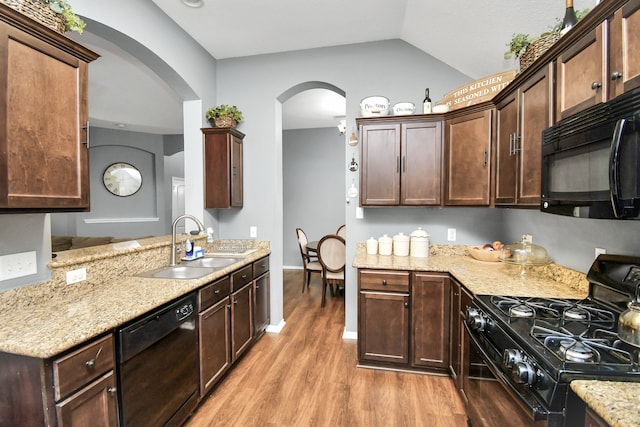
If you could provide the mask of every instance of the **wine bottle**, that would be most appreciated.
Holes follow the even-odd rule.
[[[573,4],[573,0],[566,0],[566,8],[565,15],[563,19],[561,31],[560,31],[563,35],[577,23],[577,19]]]
[[[432,113],[432,104],[431,100],[429,96],[429,88],[425,88],[425,97],[423,103],[423,112],[424,114],[428,114]]]

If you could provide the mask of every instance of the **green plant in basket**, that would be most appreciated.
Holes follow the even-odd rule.
[[[224,104],[209,108],[206,113],[206,117],[210,122],[214,122],[216,118],[217,119],[228,117],[232,119],[237,123],[240,123],[243,119],[242,113],[235,105],[231,106]]]
[[[559,34],[562,28],[562,20],[558,19],[555,25],[548,31],[544,32],[538,36],[532,36],[522,33],[514,34],[511,40],[506,46],[510,49],[504,53],[504,59],[519,58],[524,54],[531,44],[543,37],[553,34]],[[590,9],[586,7],[586,9],[576,11],[577,23],[581,20],[589,13]]]
[[[71,6],[67,1],[63,0],[41,0],[43,3],[48,4],[50,8],[53,12],[57,14],[61,14],[64,18],[65,24],[65,31],[74,31],[80,34],[82,33],[86,25],[84,21],[74,13]]]

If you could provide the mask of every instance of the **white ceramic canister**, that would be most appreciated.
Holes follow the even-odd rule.
[[[401,232],[393,237],[393,252],[395,256],[408,256],[410,248],[410,237],[405,235]]]
[[[413,231],[411,235],[410,253],[412,257],[419,257],[423,258],[428,257],[429,251],[429,236],[427,232],[420,227],[418,229]]]
[[[376,255],[378,251],[378,241],[372,237],[366,241],[367,254],[372,255]]]
[[[392,238],[385,234],[383,236],[378,239],[378,250],[380,255],[390,255],[392,254],[393,242]]]

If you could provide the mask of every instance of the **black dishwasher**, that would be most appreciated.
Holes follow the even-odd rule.
[[[198,396],[198,382],[196,314],[196,294],[192,293],[171,304],[164,306],[136,321],[118,330],[118,369],[120,412],[120,424],[125,427],[138,426],[180,426],[196,407]]]

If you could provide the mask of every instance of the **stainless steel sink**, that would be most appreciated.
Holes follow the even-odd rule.
[[[191,268],[191,267],[204,268],[202,267],[220,269],[235,263],[241,260],[240,258],[222,257],[206,257],[201,258],[191,261],[183,261],[181,265]]]
[[[163,279],[182,279],[186,280],[193,279],[197,279],[203,277],[216,271],[216,268],[208,267],[187,267],[183,265],[177,265],[179,266],[161,268],[148,271],[137,274],[138,277],[156,278]]]

